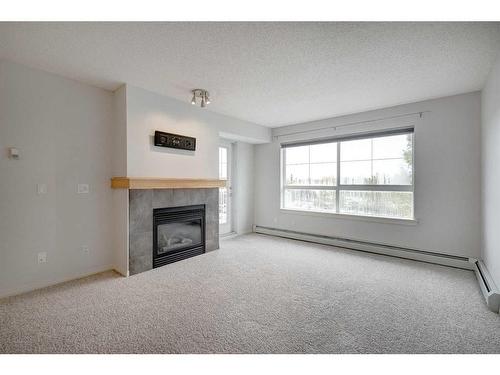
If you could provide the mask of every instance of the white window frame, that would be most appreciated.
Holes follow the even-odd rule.
[[[415,216],[415,133],[413,127],[400,128],[375,132],[343,136],[319,140],[305,141],[282,144],[280,150],[280,208],[282,211],[295,212],[307,214],[344,217],[358,219],[367,219],[377,221],[386,222],[417,223]],[[386,137],[399,134],[412,134],[412,185],[375,185],[353,184],[340,184],[340,165],[341,143],[352,140],[365,139],[371,139],[379,137]],[[337,152],[336,165],[337,169],[335,186],[321,185],[287,185],[285,169],[286,167],[286,147],[292,147],[312,145],[324,143],[336,143]],[[412,212],[413,218],[406,218],[390,217],[370,215],[346,214],[340,212],[340,190],[359,191],[391,191],[412,192],[413,202]],[[309,210],[294,208],[285,208],[284,202],[285,198],[285,189],[310,190],[332,190],[336,191],[335,198],[335,212]]]

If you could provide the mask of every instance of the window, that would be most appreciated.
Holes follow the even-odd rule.
[[[228,221],[228,187],[224,187],[219,189],[219,224],[226,224]],[[227,147],[219,147],[219,179],[223,180],[227,180],[228,176],[227,174],[228,168]]]
[[[305,211],[405,219],[413,219],[413,129],[405,129],[362,136],[345,137],[327,141],[282,145],[282,208]]]

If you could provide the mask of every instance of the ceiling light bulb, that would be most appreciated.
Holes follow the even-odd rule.
[[[210,105],[210,99],[208,93],[205,95],[206,101],[207,106],[209,103]]]
[[[192,105],[196,105],[196,96],[194,92],[193,95],[191,102]]]

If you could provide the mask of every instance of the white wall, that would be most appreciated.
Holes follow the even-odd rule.
[[[238,234],[249,233],[253,231],[254,211],[254,145],[242,142],[235,142],[233,150],[234,152],[233,157],[235,160],[234,164],[235,166],[233,176],[233,191],[234,189],[233,202],[235,215],[234,230]]]
[[[114,189],[112,192],[112,205],[113,215],[112,219],[113,227],[112,239],[114,255],[114,261],[115,269],[123,275],[128,277],[129,255],[129,210],[129,191],[126,189]],[[111,150],[112,154],[112,172],[111,176],[126,176],[127,172],[127,109],[126,86],[124,85],[114,92],[113,99],[113,137]]]
[[[126,89],[127,127],[127,175],[139,177],[196,178],[218,178],[218,148],[222,138],[234,142],[233,201],[233,230],[239,234],[251,232],[254,218],[254,201],[253,188],[254,170],[253,143],[269,142],[271,138],[271,130],[265,127],[208,111],[192,105],[188,102],[184,103],[161,95],[127,85]],[[153,146],[153,135],[156,130],[196,137],[196,152],[176,150]]]
[[[134,87],[124,86],[113,93],[10,62],[0,61],[0,239],[0,296],[14,294],[113,268],[124,274],[128,272],[128,191],[110,189],[110,176],[139,176],[217,178],[218,167],[217,153],[220,135],[238,142],[238,160],[243,168],[238,168],[237,185],[249,184],[252,179],[253,147],[245,142],[264,142],[270,140],[270,129],[214,113]],[[193,153],[156,148],[151,143],[154,130],[163,130],[197,137],[197,151]],[[238,195],[238,230],[247,231],[253,221],[253,206],[251,188]],[[10,160],[6,154],[9,147],[18,147],[21,152],[20,160]],[[77,183],[89,183],[90,194],[76,194]],[[47,184],[47,194],[38,195],[35,186],[40,183]],[[37,259],[38,252],[47,252],[47,263],[39,265]],[[81,249],[82,245],[90,247],[90,254],[85,254]]]
[[[186,103],[144,90],[127,85],[127,173],[129,177],[207,178],[218,178],[218,148],[220,136],[234,140],[244,140],[251,143],[266,142],[270,140],[270,129],[265,127],[211,112],[192,105],[186,99]],[[152,138],[155,130],[191,136],[197,139],[196,152],[154,147]]]
[[[112,106],[112,93],[9,62],[0,62],[0,271],[0,296],[11,294],[74,278],[113,267],[110,212],[111,208],[111,192],[109,180],[111,174],[112,158],[108,148],[111,140]],[[7,147],[18,147],[21,153],[20,161],[7,158]],[[90,183],[90,194],[76,194],[77,183]],[[37,264],[37,252],[45,251],[48,255],[46,264]],[[47,194],[37,195],[36,183],[47,183]],[[85,254],[80,250],[83,245],[89,246],[91,254]]]
[[[428,110],[420,120],[417,116],[388,121],[391,127],[411,122],[415,124],[415,215],[418,220],[417,225],[406,225],[333,217],[317,216],[291,213],[280,210],[280,141],[305,139],[354,131],[364,131],[385,126],[384,121],[302,135],[284,137],[269,144],[255,146],[255,166],[256,174],[255,191],[256,201],[255,224],[263,226],[391,244],[406,247],[478,258],[480,251],[480,94],[478,92],[437,99],[304,124],[274,129],[273,135],[381,118]]]
[[[500,286],[500,197],[499,193],[500,189],[500,58],[494,66],[489,76],[486,84],[482,92],[482,196],[482,257],[487,267],[497,286]]]

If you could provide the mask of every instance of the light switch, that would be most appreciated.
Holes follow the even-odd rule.
[[[81,194],[85,194],[89,193],[89,185],[87,184],[78,184],[77,189],[77,193]]]
[[[46,194],[47,192],[47,185],[44,183],[41,183],[37,184],[37,194],[39,195]]]
[[[19,150],[17,148],[11,147],[13,148],[9,148],[9,157],[12,159],[19,159]]]

